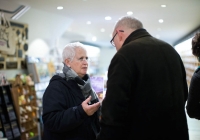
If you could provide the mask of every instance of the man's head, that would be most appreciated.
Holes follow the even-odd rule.
[[[199,58],[200,58],[200,32],[198,33],[196,33],[192,40],[192,51],[193,55]],[[200,62],[200,59],[199,60]]]
[[[117,51],[121,48],[124,42],[129,35],[134,31],[138,29],[144,28],[143,27],[143,26],[141,22],[137,19],[133,17],[129,16],[125,16],[121,18],[116,24],[114,28],[113,35],[113,39],[112,37],[111,44],[112,44],[116,47]]]

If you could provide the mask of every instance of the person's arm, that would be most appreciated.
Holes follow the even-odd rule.
[[[131,125],[129,117],[130,117],[130,97],[131,91],[133,87],[132,83],[133,77],[131,77],[133,71],[131,70],[127,60],[122,56],[118,54],[118,55],[113,58],[109,67],[108,76],[107,87],[107,91],[104,99],[102,103],[102,107],[101,109],[102,113],[101,124],[101,129],[100,134],[99,134],[97,139],[99,140],[116,139],[124,139],[127,134],[130,130],[129,126]]]
[[[70,108],[67,106],[68,102],[70,102],[66,95],[64,94],[69,94],[66,87],[60,85],[63,85],[58,83],[60,82],[53,82],[53,85],[51,82],[50,84],[46,90],[43,97],[43,116],[42,116],[45,129],[49,129],[50,131],[57,132],[63,132],[68,131],[74,129],[81,124],[84,120],[84,119],[88,117],[88,116],[84,111],[81,104],[77,106],[71,107]]]
[[[193,77],[192,77],[189,89],[189,93],[187,103],[186,110],[187,108],[187,113],[190,118],[193,118],[200,119],[200,71],[198,77],[197,75],[193,75]]]

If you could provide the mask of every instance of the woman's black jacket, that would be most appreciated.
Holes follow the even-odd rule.
[[[44,140],[92,140],[96,139],[96,135],[99,131],[99,118],[97,114],[97,112],[91,116],[89,117],[84,111],[81,104],[85,99],[85,98],[82,93],[81,90],[75,81],[73,80],[66,81],[65,79],[57,75],[56,75],[54,76],[53,76],[43,96],[43,113],[42,117],[44,125],[44,135],[43,133]],[[95,128],[96,133],[95,135],[94,130]]]

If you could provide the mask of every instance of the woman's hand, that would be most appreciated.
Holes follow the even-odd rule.
[[[83,101],[81,105],[82,105],[83,109],[89,117],[90,116],[92,115],[97,111],[100,106],[100,102],[99,102],[89,105],[88,106],[89,101],[90,103],[91,97],[90,95],[85,101]]]

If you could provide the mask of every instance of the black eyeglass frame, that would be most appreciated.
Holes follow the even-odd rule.
[[[115,46],[114,41],[113,41],[115,37],[118,33],[118,30],[110,41],[111,45]],[[119,32],[124,32],[124,30],[119,30]]]

